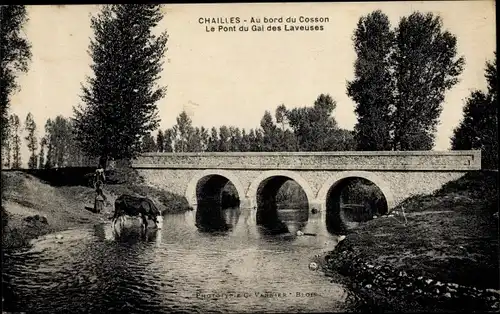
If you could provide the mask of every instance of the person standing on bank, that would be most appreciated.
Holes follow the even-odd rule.
[[[98,168],[95,172],[95,183],[96,195],[94,205],[94,210],[96,213],[100,213],[104,206],[104,201],[105,203],[106,198],[103,192],[103,188],[105,181],[105,173],[101,163]]]
[[[104,201],[105,203],[106,198],[103,192],[102,185],[102,181],[97,181],[96,184],[96,195],[94,205],[94,209],[96,213],[100,213],[104,206]]]

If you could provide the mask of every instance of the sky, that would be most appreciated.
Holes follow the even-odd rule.
[[[158,31],[167,31],[169,38],[162,77],[157,84],[167,87],[167,96],[158,102],[161,130],[173,126],[178,115],[184,110],[190,115],[194,126],[217,127],[224,125],[232,125],[248,129],[258,127],[265,110],[273,111],[282,103],[288,108],[311,106],[320,93],[329,93],[338,104],[333,114],[340,127],[352,130],[357,119],[354,113],[355,103],[346,95],[346,82],[353,79],[354,64],[356,57],[352,43],[352,36],[360,17],[380,8],[388,16],[394,28],[400,19],[415,11],[432,12],[442,17],[443,27],[457,37],[458,54],[465,57],[466,63],[458,84],[447,92],[437,132],[434,150],[448,150],[453,129],[460,123],[465,98],[475,89],[486,90],[485,63],[493,58],[496,45],[495,2],[491,1],[468,1],[363,2],[232,4],[172,4],[163,6],[164,17],[158,27]],[[58,115],[69,117],[73,114],[72,108],[80,103],[81,85],[91,73],[88,46],[93,35],[89,18],[100,11],[97,5],[28,5],[28,20],[23,31],[32,44],[32,57],[28,72],[17,77],[20,89],[12,98],[11,113],[16,113],[23,122],[28,112],[32,113],[38,126],[38,135],[42,137],[45,121]],[[199,18],[222,18],[239,17],[241,21],[257,18],[283,17],[285,25],[286,17],[328,17],[328,23],[315,23],[324,27],[323,31],[289,31],[207,32],[207,27],[220,25],[199,24]],[[24,164],[28,158],[27,151],[22,153]]]

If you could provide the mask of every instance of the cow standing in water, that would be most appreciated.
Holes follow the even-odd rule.
[[[144,197],[138,197],[124,194],[117,198],[115,202],[115,212],[113,218],[113,225],[115,225],[118,219],[124,216],[130,216],[134,217],[141,216],[144,227],[145,232],[148,226],[148,219],[154,221],[157,228],[161,230],[162,224],[162,217],[161,212],[153,202],[153,201],[148,198]]]

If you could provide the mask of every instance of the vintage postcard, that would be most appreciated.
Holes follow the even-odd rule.
[[[498,311],[500,306],[498,243],[498,117],[495,1],[404,1],[207,4],[0,5],[2,149],[2,312],[49,313],[238,313]]]

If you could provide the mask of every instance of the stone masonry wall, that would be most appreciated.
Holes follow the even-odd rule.
[[[416,151],[402,152],[384,151],[382,152],[275,152],[271,153],[265,152],[231,153],[151,153],[143,154],[134,161],[134,166],[140,168],[202,169],[234,169],[257,170],[370,170],[387,170],[391,171],[402,170],[435,170],[439,171],[448,170],[463,171],[479,169],[481,161],[480,151],[447,151],[443,152],[427,151]]]
[[[328,191],[337,183],[345,178],[360,177],[371,181],[377,185],[383,192],[391,209],[404,199],[415,194],[421,194],[430,193],[438,189],[445,183],[458,178],[466,173],[462,171],[446,171],[442,172],[420,171],[339,171],[331,170],[309,171],[297,170],[293,171],[281,170],[232,170],[210,169],[143,169],[139,168],[138,171],[148,184],[185,196],[192,205],[196,203],[195,191],[197,182],[203,177],[209,175],[221,175],[227,178],[234,184],[243,203],[251,207],[255,205],[257,187],[267,178],[279,175],[285,176],[297,182],[305,191],[310,203],[324,209]]]

